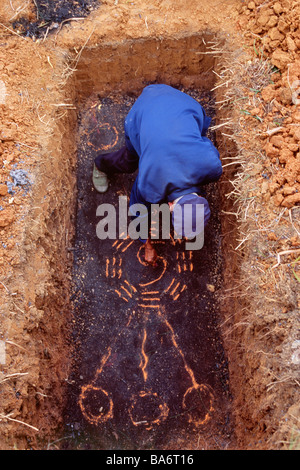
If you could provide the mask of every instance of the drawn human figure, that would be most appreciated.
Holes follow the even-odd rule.
[[[192,252],[183,254],[178,251],[178,259],[175,276],[167,272],[168,264],[164,257],[158,256],[156,269],[151,271],[152,275],[147,281],[140,280],[134,284],[123,270],[124,259],[132,241],[129,239],[115,242],[115,249],[112,256],[106,258],[105,275],[116,282],[115,294],[127,304],[131,303],[130,312],[123,327],[105,353],[92,381],[82,387],[79,404],[83,414],[90,423],[98,425],[114,418],[115,414],[121,416],[127,415],[134,426],[142,426],[149,430],[154,426],[160,424],[168,418],[173,402],[177,403],[176,413],[187,413],[189,421],[197,427],[207,422],[211,417],[214,407],[214,395],[210,385],[198,383],[192,369],[188,364],[176,334],[164,310],[167,297],[169,302],[175,302],[187,289],[181,277],[193,271]],[[144,246],[137,245],[136,261],[149,272],[148,264],[143,257]],[[124,351],[135,351],[139,350],[138,354],[124,357]],[[168,277],[167,287],[161,281]]]

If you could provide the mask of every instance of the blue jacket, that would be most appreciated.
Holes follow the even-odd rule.
[[[133,186],[130,205],[134,203],[159,203],[172,201],[185,194],[199,191],[203,184],[218,180],[222,173],[222,167],[218,151],[209,139],[205,136],[211,121],[206,115],[204,110],[198,102],[186,94],[167,85],[150,85],[145,88],[129,112],[125,120],[125,133],[127,142],[129,140],[139,157],[139,169],[137,178]]]

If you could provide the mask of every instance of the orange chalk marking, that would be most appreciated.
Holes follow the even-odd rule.
[[[124,281],[130,288],[131,289],[135,292],[137,292],[137,289],[126,280]]]
[[[167,292],[168,292],[171,287],[175,281],[175,278],[173,278],[170,284],[166,290],[164,291]]]
[[[95,127],[88,132],[87,133],[88,138],[91,139],[93,134],[98,134],[100,129],[104,129],[108,131],[113,131],[114,135],[114,140],[112,140],[110,144],[104,145],[104,144],[97,146],[88,140],[87,145],[93,147],[96,152],[104,151],[112,149],[115,147],[119,140],[119,134],[115,126],[112,126],[108,123],[97,123],[97,118]]]
[[[142,287],[145,287],[155,283],[159,281],[164,275],[166,271],[167,267],[167,263],[165,259],[160,257],[157,258],[160,258],[162,260],[163,264],[163,269],[159,277],[155,279],[152,281],[145,283],[140,283],[138,284]]]
[[[119,291],[115,289],[115,291],[119,296],[121,298],[127,302],[128,302],[128,299],[123,296]]]
[[[96,387],[92,385],[86,385],[88,386],[83,386],[80,394],[79,401],[79,405],[83,414],[88,421],[93,424],[97,424],[105,422],[113,417],[113,401],[109,396],[108,392],[100,387]],[[84,404],[84,401],[87,400],[88,394],[93,392],[102,393],[104,396],[104,400],[108,400],[108,410],[106,413],[102,413],[102,409],[98,415],[93,415],[92,413],[88,412]]]
[[[178,282],[175,287],[171,292],[171,295],[173,295],[176,291],[180,284],[180,282]]]
[[[175,302],[186,289],[187,285],[173,277],[167,288],[159,290],[159,284],[152,287],[148,287],[160,282],[167,270],[167,260],[158,255],[158,265],[152,272],[152,276],[157,276],[153,280],[145,283],[139,282],[136,287],[126,279],[114,291],[122,299],[127,302],[134,297],[140,314],[146,319],[155,314],[165,326],[172,343],[178,354],[183,367],[189,378],[182,400],[182,408],[188,415],[188,420],[198,426],[207,423],[213,411],[214,395],[210,387],[203,384],[198,384],[193,371],[186,361],[185,355],[178,343],[174,329],[164,314],[160,305],[162,293],[168,293]],[[89,384],[82,387],[79,399],[79,403],[82,413],[89,422],[97,425],[104,422],[113,417],[113,402],[108,392],[95,384],[111,354],[112,345],[104,356],[98,369],[94,380]],[[160,425],[167,417],[170,411],[167,405],[153,390],[142,390],[136,395],[131,397],[133,403],[127,411],[134,426],[143,425],[148,431],[155,425]],[[111,271],[111,277],[122,278],[122,262],[121,253],[125,253],[134,242],[128,236],[123,240],[116,240],[112,245],[116,254],[105,260],[105,274],[108,279]],[[142,337],[139,356],[140,360],[139,366],[144,382],[148,382],[149,372],[149,358],[145,348],[148,337],[146,326],[142,331]],[[178,273],[185,271],[193,271],[194,267],[192,261],[193,251],[183,252],[176,251],[176,265]],[[94,393],[99,393],[106,409],[94,414],[87,409],[88,397],[92,397]],[[142,407],[137,405],[140,400],[144,400],[154,408],[155,412],[153,417],[140,415]],[[104,145],[98,150],[105,150],[114,146],[118,140],[118,131],[105,122],[97,128],[115,131],[115,138],[109,147]],[[142,259],[142,250],[145,246],[141,246],[138,250],[136,255],[140,264],[150,269],[148,263]],[[123,330],[128,328],[136,312],[130,308],[131,313],[125,326],[125,320]],[[191,403],[199,403],[198,412],[198,417],[193,417]],[[181,244],[182,240],[171,237],[172,245]],[[118,340],[119,334],[113,340],[114,345]],[[201,406],[201,398],[205,404]],[[151,227],[154,233],[156,227]],[[125,233],[121,234],[125,237]]]
[[[141,300],[146,301],[160,301],[160,300],[159,296],[158,298],[144,298]]]
[[[202,384],[193,384],[193,387],[188,388],[184,395],[182,405],[183,405],[183,409],[187,409],[187,399],[188,395],[195,391],[197,399],[199,396],[199,401],[201,401],[201,405],[204,406],[203,403],[205,403],[206,412],[203,419],[195,420],[189,412],[189,422],[191,422],[197,426],[201,426],[207,423],[211,419],[211,415],[214,410],[213,404],[214,402],[214,396],[212,391],[210,387],[206,385]],[[208,396],[209,401],[208,405],[206,405],[205,396]],[[200,396],[203,395],[203,397]]]
[[[86,385],[82,387],[78,402],[81,410],[86,419],[91,423],[96,425],[102,422],[104,422],[113,417],[113,402],[109,395],[107,391],[99,387],[94,386],[94,381],[90,384]],[[102,409],[97,416],[87,411],[86,407],[83,402],[86,400],[89,393],[92,392],[102,393],[104,395],[104,399],[109,402],[108,410],[106,413],[102,413]],[[96,372],[96,378],[102,371],[104,366],[111,354],[111,346],[107,352],[104,356],[99,367]]]
[[[149,360],[147,355],[146,355],[144,347],[145,347],[145,343],[147,338],[147,334],[145,328],[144,331],[144,335],[142,345],[142,359],[140,365],[143,375],[145,383],[146,381],[148,376],[148,372],[146,370],[147,365]],[[144,359],[144,363],[143,361]]]
[[[143,308],[160,308],[159,305],[151,305],[153,304],[147,305],[143,304],[139,304],[137,305]]]
[[[162,401],[158,394],[150,391],[141,391],[135,399],[134,399],[132,404],[128,411],[132,422],[135,426],[144,425],[147,430],[151,430],[154,425],[158,425],[162,423],[167,417],[169,413],[169,409],[166,403]],[[146,417],[141,416],[139,420],[137,420],[137,416],[134,416],[135,412],[135,408],[137,401],[142,399],[146,399],[149,397],[153,399],[153,400],[157,401],[157,408],[159,411],[159,416],[154,419],[150,419]]]
[[[127,293],[130,298],[132,298],[132,294],[123,286],[121,286],[121,290],[122,289]]]
[[[152,295],[159,294],[159,291],[150,291],[148,292],[147,290],[146,292],[142,292],[142,295]]]
[[[126,247],[122,249],[122,253],[124,253],[134,242],[134,240],[131,241],[131,242],[126,245],[128,246],[124,246]]]

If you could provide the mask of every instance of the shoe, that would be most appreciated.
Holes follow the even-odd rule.
[[[106,174],[105,173],[98,170],[95,164],[94,165],[92,178],[93,184],[97,192],[102,193],[106,192],[108,188],[108,178]]]

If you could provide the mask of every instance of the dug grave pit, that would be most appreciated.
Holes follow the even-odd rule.
[[[93,132],[82,135],[76,128],[76,109],[81,111],[79,125],[86,124],[85,131],[92,130],[98,123],[99,104],[108,113],[104,118],[117,128],[121,144],[124,116],[145,85],[156,82],[166,83],[187,91],[204,100],[204,105],[210,107],[209,114],[214,114],[214,107],[206,91],[214,87],[215,73],[215,61],[211,55],[205,53],[208,41],[214,41],[214,34],[203,34],[171,38],[105,43],[98,46],[84,47],[61,75],[61,69],[66,65],[63,60],[59,60],[59,84],[64,86],[54,102],[67,107],[53,112],[41,139],[45,162],[40,178],[43,191],[53,190],[49,213],[45,212],[45,224],[36,225],[36,232],[31,229],[29,246],[36,245],[37,250],[28,252],[27,265],[30,272],[30,286],[35,287],[37,308],[45,313],[30,335],[35,342],[31,351],[41,353],[39,383],[41,394],[36,397],[34,387],[24,399],[19,417],[22,422],[32,424],[36,429],[18,427],[17,435],[25,446],[41,448],[63,446],[71,448],[92,447],[98,448],[146,446],[169,446],[173,448],[195,448],[226,447],[229,441],[230,420],[227,408],[228,389],[226,361],[219,336],[202,379],[194,368],[193,358],[189,358],[167,313],[170,305],[180,303],[180,297],[173,300],[162,292],[170,286],[169,291],[179,288],[173,279],[160,292],[167,308],[158,314],[154,306],[151,318],[158,326],[168,348],[173,355],[163,354],[162,344],[160,348],[164,372],[171,358],[179,370],[187,387],[179,389],[177,402],[171,408],[168,400],[160,401],[160,390],[141,388],[141,381],[154,370],[150,362],[149,346],[157,340],[151,329],[144,327],[147,316],[140,313],[132,318],[131,324],[135,326],[128,339],[135,344],[135,363],[138,369],[140,384],[135,394],[124,396],[124,402],[112,401],[126,410],[127,421],[120,421],[118,428],[110,428],[110,420],[105,421],[106,431],[102,430],[98,411],[108,405],[99,403],[99,392],[90,406],[86,401],[90,384],[96,376],[101,362],[107,355],[110,345],[94,359],[94,367],[84,364],[85,371],[76,375],[83,362],[80,355],[86,328],[93,328],[93,314],[85,311],[83,306],[78,304],[73,296],[74,314],[78,313],[77,307],[82,307],[77,317],[70,318],[71,306],[69,299],[69,263],[72,252],[78,267],[86,254],[93,256],[94,249],[84,247],[78,253],[76,244],[73,248],[70,239],[73,230],[75,189],[74,184],[74,160],[75,140],[78,135],[78,152],[82,159],[87,158],[87,164],[82,167],[78,164],[78,183],[87,194],[81,201],[82,193],[78,187],[78,208],[88,198],[91,205],[87,207],[93,221],[84,234],[84,240],[96,234],[96,221],[94,209],[98,204],[91,183],[91,172],[88,166],[92,163],[93,152],[88,156],[83,151],[84,137],[91,138],[88,150],[96,150]],[[172,259],[182,275],[187,274],[186,269],[193,264],[190,259],[183,259],[178,246],[157,245],[163,260]],[[104,271],[103,290],[107,287],[115,297],[109,298],[114,313],[110,319],[120,321],[110,331],[120,331],[122,317],[116,315],[122,310],[126,313],[126,301],[117,295],[117,284],[113,289]],[[193,430],[193,423],[188,420],[188,408],[194,390],[202,391],[205,404],[194,418],[200,425],[201,433]],[[168,419],[174,420],[174,406],[185,408],[181,417],[186,416],[189,429],[183,424],[177,434],[170,432],[163,440],[165,428],[159,428],[158,421],[170,426]],[[219,258],[215,266],[215,282],[205,282],[205,292],[209,299],[217,299]],[[48,253],[52,265],[44,267],[45,281],[44,285],[35,259],[39,251],[44,261],[44,250]],[[130,276],[137,272],[141,278],[148,273],[139,261],[133,245],[126,251],[136,263],[135,271],[129,270]],[[72,359],[66,331],[75,319],[79,321],[71,338],[71,348],[75,346],[73,368],[69,374],[68,362]],[[215,380],[211,374],[214,358],[217,366],[221,364],[219,388],[212,389]],[[102,145],[108,146],[112,143],[108,125],[102,128]],[[90,278],[94,271],[96,283],[106,266],[97,264],[97,270],[87,272]],[[65,431],[61,437],[62,406],[67,400],[68,404],[65,415]],[[109,193],[117,202],[120,189],[115,182]],[[216,325],[217,309],[212,316],[208,335]],[[148,412],[141,418],[141,402],[148,403]],[[41,196],[35,191],[34,218]],[[125,179],[127,185],[121,194],[129,194],[131,181]],[[80,402],[89,418],[93,419],[93,424],[84,419]],[[91,301],[92,289],[83,294]],[[221,253],[218,238],[213,242]],[[151,426],[151,419],[155,422],[152,430],[144,428]],[[89,117],[96,117],[96,121],[89,124]],[[188,294],[183,284],[181,295]],[[80,381],[75,385],[71,383],[76,377]],[[226,399],[218,401],[224,391]],[[70,431],[76,434],[70,439]],[[177,319],[181,316],[178,308]],[[32,279],[36,274],[36,284]],[[74,414],[68,415],[70,408]],[[215,221],[219,228],[218,217]],[[117,410],[113,407],[114,417]],[[121,347],[120,341],[115,347]],[[85,375],[87,369],[90,375]]]
[[[62,448],[125,448],[129,449],[166,448],[228,448],[232,442],[232,426],[230,414],[230,391],[226,358],[219,329],[218,293],[222,283],[222,258],[219,207],[220,198],[218,184],[208,184],[206,189],[212,212],[211,221],[205,235],[205,245],[200,251],[186,251],[181,240],[157,241],[158,263],[154,269],[143,262],[143,246],[139,240],[98,240],[96,233],[97,222],[96,211],[99,204],[108,203],[118,208],[119,196],[129,197],[135,175],[118,175],[111,180],[108,192],[102,195],[94,190],[91,178],[94,159],[97,153],[115,150],[124,144],[124,118],[144,86],[150,83],[164,83],[176,86],[199,100],[210,116],[214,116],[214,99],[209,91],[213,85],[213,61],[210,56],[201,55],[212,36],[195,35],[164,41],[155,40],[130,42],[84,51],[75,77],[81,110],[79,123],[77,181],[78,196],[73,281],[74,328],[72,338],[74,345],[73,369],[69,378],[68,401],[65,412],[65,433]],[[215,139],[213,131],[209,138]]]
[[[241,34],[233,35],[233,54],[224,47],[211,47],[221,31],[232,34],[236,16],[225,16],[224,9],[207,2],[184,6],[184,16],[188,22],[178,21],[178,10],[172,11],[171,20],[162,24],[161,8],[148,17],[148,23],[137,14],[135,21],[131,15],[133,4],[126,4],[127,14],[116,17],[116,21],[106,22],[107,15],[100,14],[99,29],[94,21],[79,21],[63,27],[57,35],[46,26],[42,40],[37,44],[6,34],[1,49],[1,62],[13,61],[16,68],[3,69],[1,77],[9,93],[13,88],[16,96],[4,110],[4,123],[10,120],[12,111],[22,133],[21,122],[28,123],[25,140],[21,134],[16,140],[42,151],[33,155],[32,162],[42,165],[30,168],[37,179],[32,187],[31,219],[26,216],[27,228],[24,249],[23,263],[9,265],[9,278],[1,265],[4,333],[9,332],[6,348],[6,365],[2,368],[5,374],[18,374],[17,379],[1,383],[3,413],[1,446],[16,448],[27,447],[54,447],[58,444],[54,436],[61,422],[61,404],[67,397],[69,351],[64,330],[71,325],[68,282],[70,257],[73,250],[70,240],[73,231],[74,165],[77,110],[81,108],[93,91],[102,99],[117,91],[123,96],[131,92],[136,96],[147,83],[160,82],[199,90],[217,88],[217,124],[223,123],[223,117],[233,119],[232,129],[217,131],[217,142],[226,168],[220,182],[223,243],[224,295],[220,297],[230,370],[230,383],[235,399],[234,407],[235,429],[241,448],[264,448],[289,446],[291,438],[297,446],[293,430],[298,416],[296,364],[292,363],[298,338],[296,301],[297,279],[293,273],[297,260],[284,262],[272,269],[276,262],[276,253],[297,246],[291,237],[295,230],[290,223],[288,213],[281,217],[282,207],[273,207],[274,195],[260,193],[260,184],[265,185],[266,168],[271,164],[264,156],[258,134],[267,130],[269,122],[276,124],[278,115],[268,106],[262,113],[263,122],[245,112],[244,102],[236,100],[231,104],[239,91],[249,97],[247,110],[251,111],[260,96],[255,101],[249,89],[259,89],[248,68],[260,64],[262,60],[253,57],[253,24],[249,22],[247,6],[243,6],[244,14],[238,16],[238,30]],[[277,233],[258,232],[249,244],[246,236],[257,223],[265,228],[280,213],[280,227]],[[242,189],[242,205],[239,196],[232,208],[229,196],[240,178],[248,177],[249,169],[252,175]],[[249,63],[235,56],[243,49],[248,35]],[[203,25],[211,24],[212,11],[215,11],[214,33],[203,32]],[[66,58],[74,52],[76,56],[62,77]],[[245,157],[248,162],[235,174],[236,161]],[[289,223],[291,234],[282,238],[282,225]],[[15,253],[6,249],[2,249],[3,258],[12,259]],[[9,295],[18,291],[22,293],[15,311],[16,298]],[[295,122],[281,129],[287,137]],[[2,233],[5,244],[11,232],[6,228]],[[248,195],[254,204],[253,211],[248,211]],[[60,78],[69,80],[65,88],[60,87]],[[207,448],[206,441],[199,437],[199,447]],[[214,72],[219,73],[220,82],[214,83]],[[240,213],[243,220],[242,228],[237,226]],[[257,163],[264,163],[263,174],[257,167]],[[277,92],[284,81],[276,81]],[[291,79],[292,68],[288,68],[287,78]],[[259,191],[249,195],[253,185]],[[32,73],[32,62],[36,65],[36,74]],[[271,76],[264,76],[265,86],[269,81]],[[274,236],[270,242],[264,238],[268,235]],[[178,30],[190,33],[178,36]],[[23,215],[27,206],[19,206]],[[285,21],[294,29],[295,22]],[[111,8],[108,1],[101,8]],[[291,219],[296,220],[296,206]],[[44,196],[48,202],[40,206]],[[10,321],[14,330],[6,328]],[[265,5],[258,16],[265,14]],[[235,79],[228,87],[228,78]],[[64,52],[61,56],[57,42]],[[73,428],[81,427],[76,421]]]

